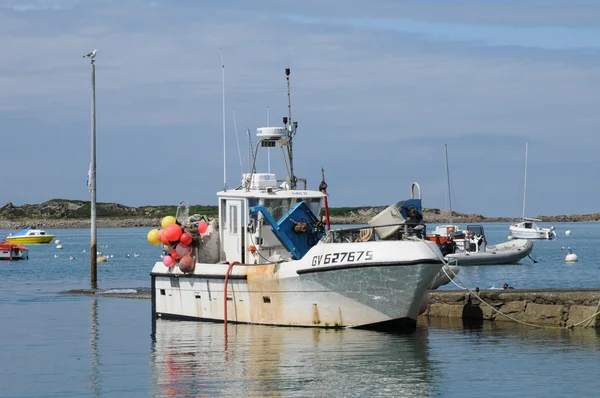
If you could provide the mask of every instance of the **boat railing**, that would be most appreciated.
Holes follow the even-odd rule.
[[[349,228],[342,228],[329,231],[323,238],[326,243],[339,243],[362,242],[366,242],[384,240],[388,241],[408,239],[426,239],[426,225],[422,223],[413,223],[409,224],[403,223],[390,224],[374,226],[365,226]],[[395,232],[383,239],[381,239],[377,233],[377,229],[384,228],[390,228],[399,227]]]

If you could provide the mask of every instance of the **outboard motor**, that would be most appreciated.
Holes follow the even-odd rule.
[[[441,244],[440,246],[440,250],[444,257],[445,256],[449,254],[454,254],[456,250],[456,243],[452,240],[448,240]]]

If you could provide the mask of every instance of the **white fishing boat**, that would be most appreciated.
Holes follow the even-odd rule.
[[[254,173],[254,164],[244,176],[238,189],[224,189],[218,193],[219,218],[207,222],[190,217],[178,219],[181,227],[171,223],[158,234],[163,243],[168,243],[163,261],[155,263],[151,274],[152,308],[154,317],[270,325],[324,327],[347,327],[396,330],[414,328],[428,290],[443,265],[443,258],[436,243],[415,237],[414,228],[407,223],[418,212],[422,220],[421,199],[411,199],[401,202],[394,212],[376,218],[373,225],[364,228],[332,230],[319,217],[324,200],[326,205],[326,185],[323,180],[319,191],[298,188],[293,166],[292,143],[297,127],[289,114],[282,128],[260,128],[254,158],[255,163],[259,148],[281,146],[287,171],[286,179],[278,181],[274,173]],[[184,232],[190,234],[189,244],[181,246]],[[156,244],[156,237],[149,234],[149,241]],[[182,254],[178,264],[172,260]]]
[[[541,227],[534,222],[542,222],[538,219],[525,217],[527,183],[528,146],[528,143],[526,143],[525,171],[524,184],[523,209],[521,222],[513,224],[509,227],[510,235],[512,238],[523,239],[553,239],[557,237],[554,227]]]

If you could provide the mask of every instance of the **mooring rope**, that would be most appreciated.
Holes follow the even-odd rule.
[[[455,273],[454,273],[450,267],[447,268],[453,275],[464,287],[467,290],[494,312],[511,320],[522,325],[545,329],[572,329],[587,322],[587,323],[584,327],[588,326],[592,319],[600,315],[600,300],[598,301],[598,305],[593,315],[581,321],[571,325],[561,326],[538,325],[522,321],[502,312],[481,298],[477,292],[473,290]],[[442,257],[440,258],[436,252],[428,245],[426,245],[442,262],[445,266],[450,264]],[[452,277],[450,281],[454,281]],[[443,273],[446,273],[445,269]]]

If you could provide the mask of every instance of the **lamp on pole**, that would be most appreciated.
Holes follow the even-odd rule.
[[[94,49],[93,51],[82,57],[89,58],[91,66],[91,153],[89,177],[89,186],[91,197],[91,242],[90,251],[91,271],[90,280],[92,289],[97,289],[97,234],[96,221],[97,217],[96,210],[96,131],[95,98],[95,60],[97,49]]]

